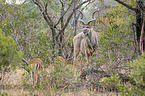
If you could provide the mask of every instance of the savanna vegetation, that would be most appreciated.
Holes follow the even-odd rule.
[[[0,95],[5,96],[17,96],[21,95],[28,96],[32,95],[33,96],[81,96],[113,96],[119,95],[128,96],[145,96],[145,52],[144,54],[145,46],[145,29],[144,25],[145,17],[145,0],[23,0],[25,1],[17,0],[1,0],[0,3],[0,82]],[[82,20],[86,22],[93,19],[96,23],[92,25],[92,29],[97,32],[99,45],[93,54],[90,58],[90,62],[87,64],[85,58],[82,63],[78,60],[74,67],[73,56],[73,37],[82,31],[82,27],[79,21]]]

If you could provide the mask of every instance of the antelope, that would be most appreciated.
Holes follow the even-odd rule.
[[[43,62],[40,60],[42,59],[36,58],[35,58],[31,60],[29,66],[28,66],[30,71],[31,77],[33,80],[33,82],[34,86],[38,85],[38,81],[40,78],[39,77],[40,73],[43,68],[43,64],[42,66]]]
[[[30,61],[30,65],[29,66],[30,70],[35,69],[40,70],[38,69],[42,69],[42,63],[43,63],[41,59],[37,58],[35,58]]]
[[[98,46],[98,39],[97,32],[93,31],[93,28],[91,28],[91,23],[93,23],[97,20],[92,19],[94,20],[91,20],[86,23],[83,23],[85,22],[81,20],[80,22],[83,26],[82,32],[76,35],[73,39],[74,55],[74,65],[76,62],[76,60],[79,54],[79,52],[82,56],[82,60],[85,56],[88,64],[89,62],[89,58]]]
[[[73,64],[73,59],[68,60],[63,58],[62,56],[58,56],[56,57],[52,60],[56,63],[57,62],[64,62],[68,64]]]

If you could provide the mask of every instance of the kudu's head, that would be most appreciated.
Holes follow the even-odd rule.
[[[89,20],[91,21],[87,21],[89,22],[85,24],[83,21],[80,21],[80,22],[83,27],[83,32],[85,36],[88,36],[91,32],[91,27],[92,23],[93,23],[97,20]]]
[[[81,16],[81,20],[79,20],[81,25],[83,26],[83,32],[85,36],[86,34],[86,36],[90,34],[91,32],[91,27],[94,23],[95,25],[96,20],[94,18],[94,13],[95,15],[96,11],[93,12],[92,17],[93,19],[88,21],[87,23],[84,23],[83,19],[82,21],[83,15],[84,14],[80,11],[79,11],[82,17]]]

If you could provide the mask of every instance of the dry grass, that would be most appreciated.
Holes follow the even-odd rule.
[[[23,86],[23,81],[21,77],[26,71],[21,68],[18,68],[14,71],[12,71],[6,74],[5,79],[3,83],[4,87],[4,89],[0,90],[2,94],[7,93],[8,95],[9,96],[31,96],[30,92],[26,89]],[[51,93],[51,96],[55,96],[53,95],[58,96],[120,96],[117,93],[113,92],[106,92],[106,93],[104,92],[102,93],[94,91],[90,91],[89,89],[85,89],[83,90],[80,88],[79,90],[69,91],[71,90],[59,91],[61,90],[55,91],[55,92],[50,89],[48,90],[44,90],[40,92],[39,91],[34,93],[38,94],[36,95],[38,96],[50,96]],[[48,94],[49,92],[49,95]]]
[[[17,68],[17,70],[13,71],[10,72],[6,74],[3,81],[3,85],[4,89],[1,90],[2,95],[3,93],[7,93],[9,95],[7,96],[12,96],[10,95],[15,96],[19,96],[23,94],[26,95],[24,94],[28,94],[28,92],[27,91],[23,91],[23,86],[22,88],[23,85],[21,77],[22,75],[25,71],[25,70]]]

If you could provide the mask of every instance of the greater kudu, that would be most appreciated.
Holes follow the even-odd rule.
[[[82,58],[81,62],[85,56],[88,64],[89,62],[89,56],[91,56],[95,49],[96,48],[98,47],[98,39],[97,32],[93,31],[93,28],[91,28],[91,23],[93,23],[97,20],[92,20],[88,21],[87,23],[85,23],[82,21],[79,22],[83,25],[83,31],[75,36],[73,39],[74,55],[74,63],[76,63],[76,59],[77,59],[79,52],[82,56]]]

